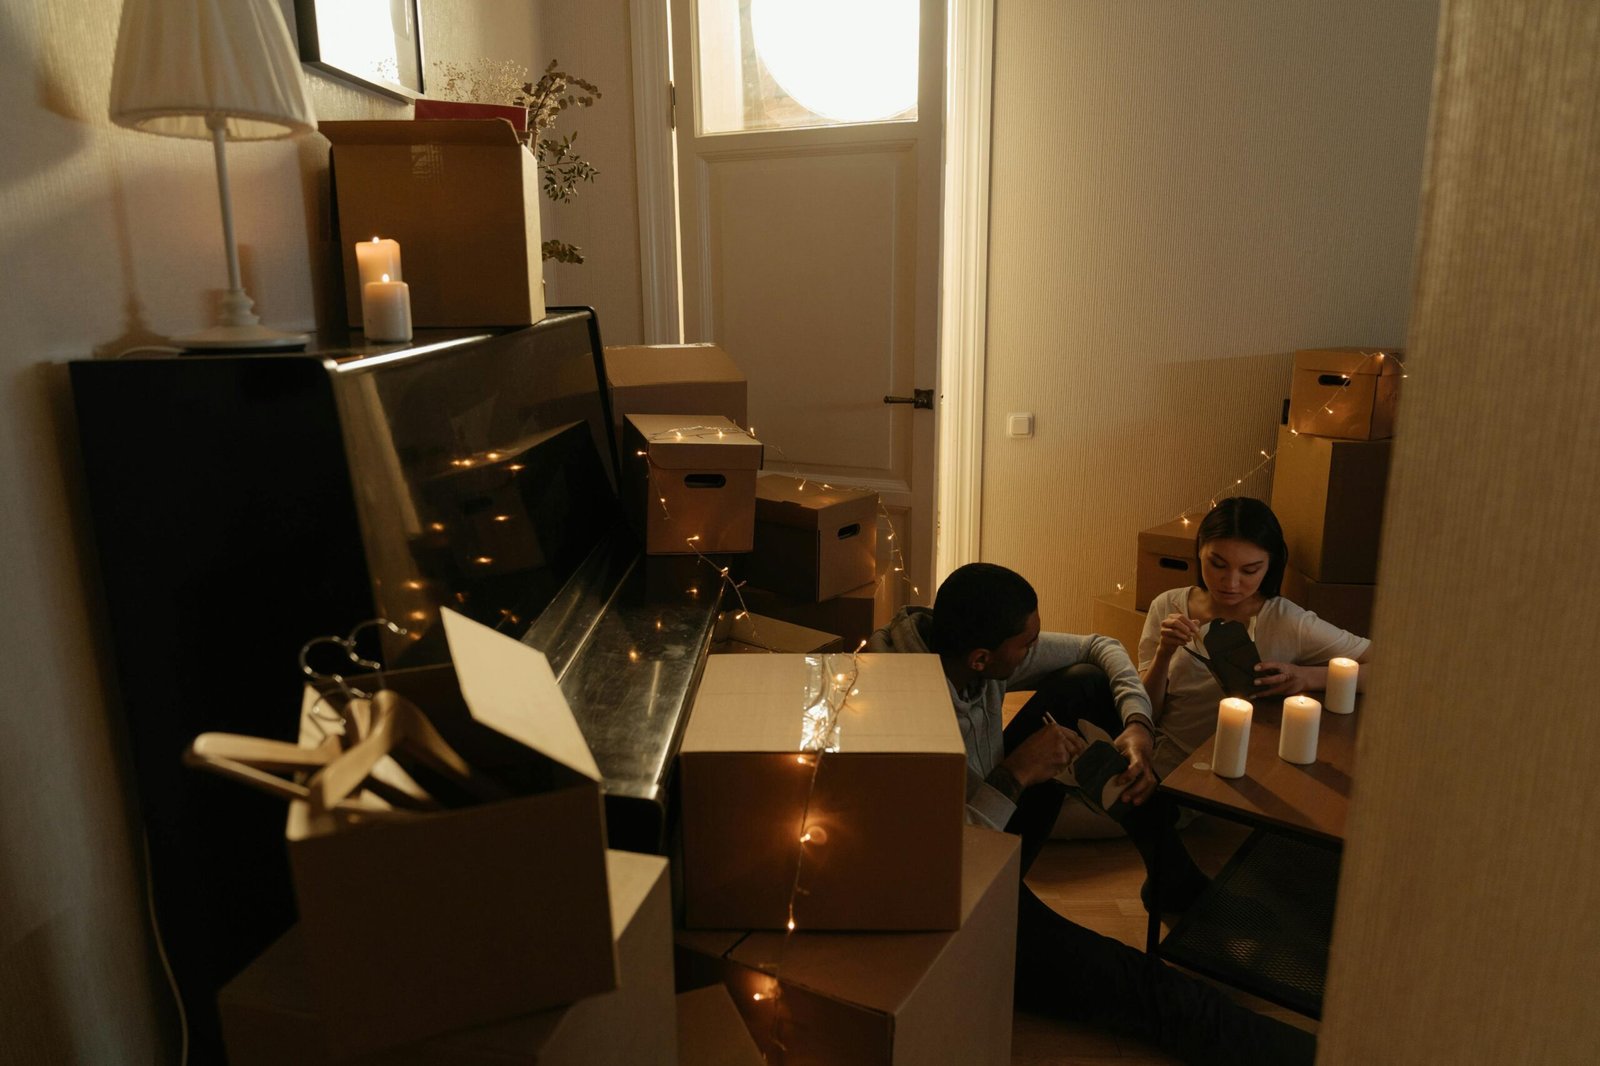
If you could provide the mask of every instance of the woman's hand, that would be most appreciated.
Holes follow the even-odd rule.
[[[1181,646],[1198,637],[1200,633],[1200,625],[1190,618],[1178,612],[1173,612],[1163,619],[1160,626],[1160,639],[1158,652],[1169,655]]]
[[[1288,663],[1263,661],[1256,665],[1255,696],[1288,696],[1304,692],[1314,687],[1315,679],[1310,668]]]

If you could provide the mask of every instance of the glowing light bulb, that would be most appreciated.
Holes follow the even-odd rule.
[[[636,456],[641,457],[645,457],[647,454],[647,452],[643,450],[636,451]]]
[[[493,563],[493,558],[488,556],[478,556],[473,561],[480,565],[487,565]]]
[[[497,461],[501,458],[501,454],[496,451],[491,451],[486,453],[486,458],[491,461]]]
[[[629,661],[637,663],[640,659],[640,654],[637,649],[630,649],[628,655]]]
[[[502,514],[494,516],[493,521],[498,522],[505,522],[511,520],[512,515],[506,514]]]
[[[792,932],[796,929],[796,924],[792,918],[787,921],[787,927],[788,931]]]
[[[524,464],[509,464],[507,468],[509,471],[516,472],[520,471],[524,468]]]

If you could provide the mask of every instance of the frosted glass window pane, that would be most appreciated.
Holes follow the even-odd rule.
[[[699,132],[709,134],[768,129],[916,120],[919,0],[698,0],[697,9]]]

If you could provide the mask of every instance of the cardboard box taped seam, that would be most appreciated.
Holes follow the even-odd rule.
[[[708,659],[678,759],[684,923],[691,928],[784,929],[791,916],[801,929],[953,929],[959,921],[961,844],[965,799],[965,753],[938,658],[931,655],[771,655],[717,655]],[[830,737],[809,736],[815,710],[842,676],[848,688]],[[801,885],[794,881],[802,831],[821,830],[815,843],[804,846]]]
[[[378,756],[407,756],[394,742],[409,726],[382,733],[378,726],[311,780],[309,799],[292,801],[285,834],[304,938],[306,976],[331,1055],[358,1055],[576,1001],[617,987],[617,959],[608,901],[604,822],[597,767],[542,653],[444,608],[441,615],[452,663],[386,673],[374,704],[387,699],[423,709],[441,741],[471,764],[470,780],[437,775],[438,747],[405,762],[405,771],[438,799],[487,787],[505,799],[433,811],[397,811],[339,822],[325,813],[323,781],[343,778],[330,794],[336,797],[359,783]],[[302,743],[312,747],[324,742],[323,727],[312,713],[320,697],[309,690],[302,717]]]

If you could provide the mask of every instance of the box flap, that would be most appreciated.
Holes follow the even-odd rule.
[[[853,657],[847,654],[820,656],[770,654],[709,656],[680,751],[684,756],[700,752],[799,752],[807,727],[807,686],[820,659],[824,670],[848,674]],[[888,752],[966,756],[948,689],[937,655],[864,654],[854,657],[861,668],[838,720],[838,750],[842,752]]]
[[[762,444],[723,415],[653,414],[630,414],[626,416],[645,440],[651,465],[661,468],[694,470],[759,469],[762,455]]]
[[[361,120],[321,121],[317,128],[333,145],[389,145],[456,144],[522,147],[517,133],[511,123],[502,118],[480,120]]]
[[[1179,518],[1139,532],[1137,537],[1138,551],[1189,559],[1195,557],[1195,538],[1202,515],[1189,515],[1187,523]]]
[[[746,377],[723,350],[713,343],[678,345],[626,346],[609,346],[604,349],[604,360],[608,384],[614,388],[621,388],[670,383],[715,382],[744,382]]]
[[[734,946],[726,958],[745,966],[758,969],[778,964],[779,984],[790,984],[891,1015],[896,1014],[911,997],[937,959],[959,932],[869,934],[865,933],[798,933],[754,932]],[[963,829],[961,922],[965,927],[975,908],[1021,847],[1018,837],[966,825]]]
[[[444,631],[462,696],[475,720],[598,782],[601,774],[543,653],[446,608],[440,608]]]
[[[1294,370],[1334,373],[1349,375],[1392,375],[1401,373],[1401,365],[1394,359],[1389,359],[1387,355],[1402,356],[1404,351],[1397,347],[1344,347],[1295,351]]]

